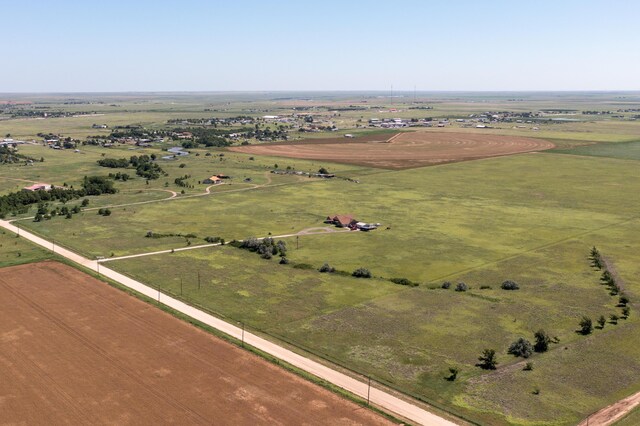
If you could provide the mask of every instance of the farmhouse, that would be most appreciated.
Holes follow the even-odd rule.
[[[222,183],[222,179],[219,177],[215,175],[203,180],[204,185],[205,184],[220,184]]]
[[[52,189],[52,185],[48,184],[41,183],[37,183],[30,186],[24,187],[23,190],[26,191],[32,192],[36,191],[41,190],[47,191]]]
[[[336,215],[332,216],[328,216],[325,221],[325,223],[331,223],[339,227],[348,227],[353,224],[357,222],[352,215]]]

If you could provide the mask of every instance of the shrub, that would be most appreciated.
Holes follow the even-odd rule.
[[[312,265],[305,263],[294,264],[293,268],[297,269],[310,270],[315,269]]]
[[[611,324],[617,324],[619,317],[615,314],[610,314],[609,319]]]
[[[606,323],[606,320],[604,316],[602,314],[597,320],[598,326],[599,324],[600,329],[603,329]]]
[[[289,260],[285,257],[284,256],[280,258],[279,264],[283,264],[284,265],[289,264]]]
[[[533,362],[528,362],[525,364],[525,368],[524,366],[523,371],[532,371],[533,369]]]
[[[504,290],[517,290],[519,289],[519,285],[515,282],[510,280],[506,280],[501,284],[501,288]]]
[[[369,270],[365,268],[359,268],[352,272],[352,276],[358,278],[371,278],[372,275],[371,274]]]
[[[451,286],[451,282],[447,281],[446,281],[442,283],[441,288],[444,289],[449,289]]]
[[[420,285],[417,283],[415,283],[405,278],[391,278],[390,281],[396,284],[414,287]]]
[[[619,298],[619,305],[622,306],[626,306],[630,301],[630,299],[625,294],[621,294]]]
[[[549,344],[551,340],[548,334],[543,330],[541,329],[534,333],[535,342],[534,347],[535,352],[547,352]]]
[[[450,375],[447,377],[446,378],[447,381],[455,381],[459,372],[459,369],[455,367],[450,367],[449,370]]]
[[[581,334],[586,335],[590,334],[593,330],[593,326],[592,321],[589,317],[585,316],[583,316],[579,323],[580,330],[579,330]]]
[[[495,350],[491,349],[485,349],[482,354],[478,359],[481,362],[476,365],[483,369],[491,370],[495,370],[497,363]]]
[[[630,307],[628,306],[624,306],[622,309],[622,314],[624,319],[628,318],[630,313]]]
[[[462,292],[464,292],[468,290],[468,287],[464,282],[460,282],[456,285],[455,290],[455,291]]]
[[[527,358],[533,354],[533,347],[531,343],[527,340],[521,337],[512,343],[508,349],[508,353],[513,355],[519,357]]]
[[[324,273],[331,273],[335,272],[335,268],[331,267],[328,263],[324,263],[319,269],[319,272]]]

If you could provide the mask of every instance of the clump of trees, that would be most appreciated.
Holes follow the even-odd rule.
[[[98,215],[105,216],[110,216],[112,213],[110,209],[106,208],[100,208],[98,211]]]
[[[442,283],[441,288],[444,289],[449,289],[451,286],[451,282],[447,281],[446,281]]]
[[[142,155],[138,156],[131,156],[128,160],[124,158],[117,159],[111,158],[105,158],[97,160],[99,166],[111,168],[126,168],[131,167],[136,169],[136,173],[137,175],[149,180],[153,180],[157,179],[161,176],[166,176],[168,175],[157,163],[153,162],[155,155],[150,156],[148,155]]]
[[[90,195],[112,194],[118,192],[111,180],[105,177],[93,176],[87,177],[86,175],[83,180],[81,189],[75,189],[72,187],[55,187],[49,190],[27,191],[19,191],[0,196],[0,218],[5,218],[7,214],[17,214],[26,213],[31,205],[58,201],[64,203],[76,199]],[[40,213],[44,216],[44,212]]]
[[[208,243],[215,244],[215,243],[219,243],[222,245],[224,245],[225,241],[223,238],[217,236],[213,237],[212,236],[208,236],[203,239]]]
[[[238,245],[239,248],[258,253],[263,259],[269,259],[278,254],[281,258],[286,257],[287,249],[286,244],[283,240],[276,241],[270,237],[260,239],[253,237],[241,241]]]

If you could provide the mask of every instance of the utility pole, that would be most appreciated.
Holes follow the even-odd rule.
[[[297,234],[296,239],[296,249],[299,249],[299,237]]]
[[[367,401],[367,405],[371,404],[370,403],[370,398],[371,382],[371,378],[372,377],[368,376],[368,384]]]

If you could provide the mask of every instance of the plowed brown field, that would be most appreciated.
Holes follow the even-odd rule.
[[[383,136],[369,137],[358,139],[342,139],[314,140],[299,142],[266,144],[260,145],[233,147],[232,151],[261,155],[320,160],[390,169],[402,169],[522,153],[550,149],[554,147],[553,143],[537,139],[522,137],[472,133],[426,132],[425,131],[400,133],[387,139]]]
[[[390,424],[387,420],[275,366],[253,355],[202,331],[68,266],[53,261],[0,269],[0,424],[137,424],[209,424],[231,425],[278,424],[320,425],[331,424]]]

